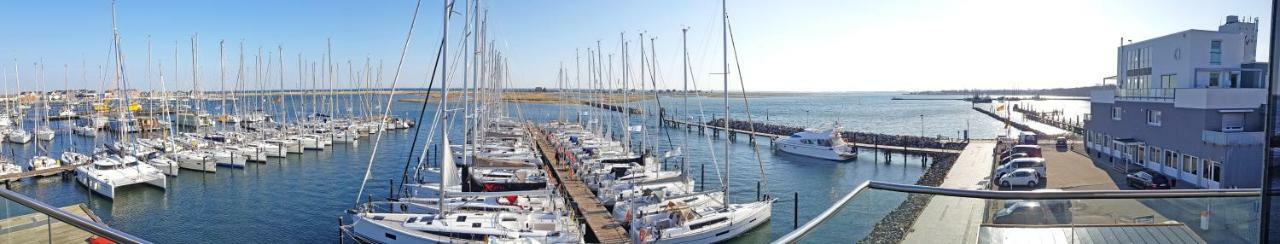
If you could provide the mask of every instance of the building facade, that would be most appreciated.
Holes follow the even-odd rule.
[[[1110,164],[1119,170],[1145,169],[1163,174],[1184,184],[1200,188],[1260,188],[1265,150],[1265,107],[1267,99],[1267,64],[1255,61],[1258,20],[1242,20],[1229,15],[1217,31],[1187,30],[1143,41],[1124,44],[1118,48],[1116,89],[1091,93],[1091,117],[1086,122],[1086,145],[1091,158],[1103,164]]]

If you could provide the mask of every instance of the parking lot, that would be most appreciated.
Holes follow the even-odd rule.
[[[1248,215],[1250,209],[1256,208],[1257,198],[1215,199],[1193,199],[1146,199],[1072,200],[1068,215],[1055,213],[1057,224],[1121,224],[1160,223],[1168,221],[1174,221],[1186,224],[1210,243],[1249,242],[1249,233],[1257,233],[1250,225],[1256,225],[1258,220]],[[1067,191],[1092,190],[1135,190],[1127,184],[1124,170],[1110,170],[1110,164],[1102,163],[1096,164],[1086,156],[1080,142],[1073,142],[1069,148],[1055,147],[1053,140],[1041,140],[1042,156],[1045,160],[1045,178],[1035,187],[996,187],[992,189],[1021,191],[1043,189],[1059,189]],[[1209,230],[1200,229],[1200,215],[1207,210],[1213,215]],[[991,211],[998,211],[1008,203],[991,204]],[[1177,188],[1186,188],[1184,184]]]

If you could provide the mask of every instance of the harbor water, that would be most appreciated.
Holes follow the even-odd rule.
[[[48,177],[10,184],[9,188],[56,206],[84,203],[113,227],[158,243],[337,243],[339,218],[343,211],[370,197],[376,200],[387,197],[391,179],[398,185],[406,163],[423,151],[424,138],[420,138],[414,155],[409,154],[415,131],[426,137],[435,104],[429,104],[425,120],[413,128],[382,133],[364,197],[357,195],[367,165],[374,154],[374,134],[354,145],[335,144],[323,151],[310,151],[262,163],[251,163],[244,169],[219,168],[216,174],[182,170],[178,177],[170,177],[166,191],[150,186],[129,187],[118,192],[114,201],[93,194],[70,178]],[[632,116],[631,125],[647,124],[645,131],[632,133],[634,146],[649,145],[659,154],[680,146],[687,171],[709,190],[721,186],[717,172],[729,172],[731,198],[735,203],[754,200],[758,183],[765,188],[763,193],[776,198],[770,223],[734,241],[759,244],[791,232],[797,217],[801,224],[829,207],[831,203],[864,181],[872,180],[913,184],[928,166],[917,156],[894,155],[891,162],[873,156],[872,150],[861,150],[857,159],[849,162],[832,162],[772,152],[766,139],[757,140],[758,160],[748,139],[741,135],[729,145],[730,168],[724,169],[725,134],[717,138],[682,129],[660,127],[656,117]],[[838,120],[847,130],[887,134],[955,137],[966,129],[972,138],[991,138],[1000,133],[1002,124],[971,109],[971,103],[953,100],[891,100],[897,93],[828,93],[820,94],[769,95],[749,100],[754,120],[797,126],[811,126]],[[845,233],[814,233],[815,241],[845,242],[863,237],[878,220],[899,204],[904,199],[889,197],[858,201],[857,218],[866,220],[849,222]],[[583,112],[589,116],[608,115],[616,121],[620,114],[586,107],[539,104],[512,104],[506,109],[514,116],[542,123],[562,118],[575,122]],[[49,149],[54,156],[71,149],[83,151],[112,140],[71,135],[68,121],[53,122],[59,134]],[[703,117],[723,117],[721,97],[690,98],[690,112],[701,102]],[[37,151],[35,142],[23,145],[5,143],[2,153],[22,165]],[[391,115],[415,119],[422,104],[393,102]],[[743,119],[741,98],[731,98],[734,119]],[[669,108],[683,106],[679,98],[663,97],[662,104]],[[283,102],[298,107],[309,106],[309,99],[288,99]],[[674,157],[663,163],[669,169],[679,169],[681,157]],[[1071,101],[1067,106],[1087,107],[1087,101]],[[637,106],[652,106],[653,100],[631,104]],[[624,131],[614,122],[614,133]],[[374,101],[386,102],[385,96]]]

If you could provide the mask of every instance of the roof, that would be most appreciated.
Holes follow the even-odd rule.
[[[1087,225],[1065,226],[1025,226],[1003,225],[983,225],[979,231],[978,243],[1168,243],[1172,244],[1183,243],[1207,243],[1192,230],[1184,224],[1180,223],[1170,224],[1130,225]]]

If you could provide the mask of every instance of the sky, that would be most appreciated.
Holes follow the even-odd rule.
[[[730,89],[739,90],[738,79],[750,91],[903,91],[982,88],[998,89],[1090,86],[1115,73],[1116,49],[1122,38],[1139,41],[1189,29],[1216,30],[1228,14],[1260,19],[1259,61],[1269,59],[1270,1],[1256,0],[1194,1],[1190,0],[1094,1],[955,1],[933,0],[876,1],[823,0],[789,1],[728,1],[738,67],[732,70]],[[117,23],[130,87],[149,90],[180,89],[222,90],[223,79],[232,88],[239,70],[240,46],[244,43],[247,88],[291,89],[312,87],[308,70],[299,79],[299,61],[322,68],[329,40],[339,87],[352,87],[348,66],[364,74],[366,59],[374,71],[382,62],[383,88],[392,82],[416,1],[404,0],[366,1],[290,1],[264,0],[188,1],[122,0],[117,3]],[[621,80],[621,38],[628,42],[632,80],[638,82],[640,42],[657,61],[659,88],[681,90],[681,29],[688,28],[687,43],[694,89],[717,90],[723,86],[721,8],[719,1],[652,0],[594,1],[524,1],[492,0],[479,4],[487,15],[488,37],[509,61],[512,87],[556,87],[560,66],[568,70],[571,85],[586,74],[586,50],[600,45],[606,65],[613,54],[614,79]],[[111,69],[111,3],[107,1],[2,1],[0,7],[0,73],[4,74],[6,92],[12,92],[21,79],[21,90],[77,88],[101,89]],[[426,87],[442,31],[443,0],[424,0],[422,4],[397,87]],[[459,0],[450,25],[450,86],[461,84],[460,42],[467,10]],[[278,71],[255,80],[254,62],[259,50],[272,57],[271,69],[277,69],[282,47],[285,69],[282,83]],[[219,74],[219,42],[225,42],[225,78]],[[193,75],[192,38],[197,35],[198,67]],[[41,80],[37,63],[45,67]],[[152,51],[148,67],[148,40]]]

